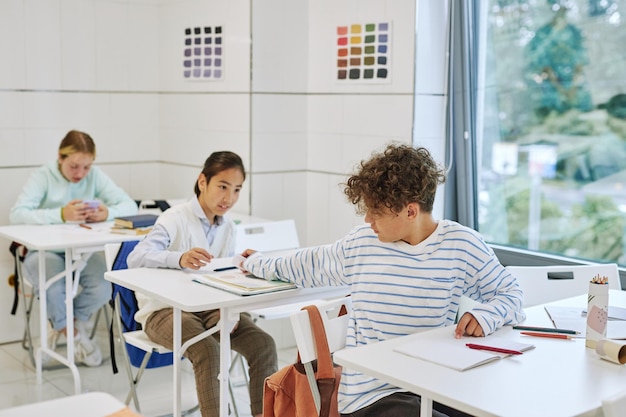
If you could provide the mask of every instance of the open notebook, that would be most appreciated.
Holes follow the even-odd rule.
[[[393,350],[415,358],[434,363],[459,371],[463,371],[495,361],[511,355],[483,350],[477,350],[471,349],[465,345],[471,341],[480,341],[480,344],[488,345],[497,348],[515,350],[523,352],[534,348],[534,345],[506,340],[492,336],[485,338],[470,338],[454,339],[451,335],[448,340],[436,339],[431,340],[427,339],[422,339],[414,340],[398,346]]]
[[[247,274],[238,269],[223,271],[214,271],[202,274],[198,274],[194,275],[194,281],[240,295],[252,295],[278,291],[296,288],[295,284],[281,281],[270,281]]]

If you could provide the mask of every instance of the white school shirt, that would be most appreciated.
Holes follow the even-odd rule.
[[[202,247],[215,257],[225,257],[234,255],[236,231],[234,222],[226,216],[218,216],[216,222],[211,226],[196,197],[185,203],[173,206],[160,215],[152,231],[140,242],[128,256],[127,263],[129,268],[146,267],[181,269],[179,262],[183,253],[194,247]],[[135,293],[139,309],[135,315],[135,320],[144,326],[149,315],[154,312],[171,306],[150,298],[140,293]]]

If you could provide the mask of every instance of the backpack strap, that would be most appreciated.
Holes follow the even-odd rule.
[[[314,305],[308,305],[301,309],[308,311],[308,313],[317,354],[317,371],[315,378],[320,397],[320,401],[319,416],[326,417],[329,415],[331,400],[337,382],[335,378],[332,359],[326,333],[319,309]]]
[[[21,273],[21,269],[19,263],[24,261],[26,255],[28,251],[25,246],[17,242],[13,241],[11,244],[9,249],[14,258],[14,275],[13,273],[14,298],[11,310],[11,315],[15,315],[17,310],[19,299],[19,274]]]

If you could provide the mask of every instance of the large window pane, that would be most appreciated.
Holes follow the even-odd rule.
[[[478,206],[478,230],[492,243],[582,259],[626,263],[626,248],[624,234],[626,227],[626,26],[626,0],[487,0],[480,13],[485,42],[479,45],[479,87],[477,115],[479,201]]]

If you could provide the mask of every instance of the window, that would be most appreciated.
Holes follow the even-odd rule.
[[[475,228],[495,247],[528,254],[547,254],[559,259],[610,262],[626,265],[626,49],[626,0],[486,0],[479,2],[452,2],[453,27],[452,44],[450,121],[455,150],[456,182],[448,193],[456,195],[458,220]],[[471,189],[473,197],[465,197]]]

